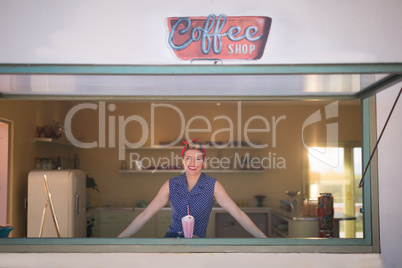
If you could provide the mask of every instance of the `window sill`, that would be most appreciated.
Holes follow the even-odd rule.
[[[355,253],[374,253],[372,245],[365,239],[321,239],[317,238],[309,239],[292,239],[274,238],[270,239],[242,238],[215,238],[193,239],[175,238],[171,239],[161,238],[124,238],[120,239],[114,238],[8,238],[0,240],[0,251],[12,253],[29,252],[34,253],[45,252],[52,253],[56,252],[63,253],[105,252],[158,253],[222,253],[226,252],[245,253]]]

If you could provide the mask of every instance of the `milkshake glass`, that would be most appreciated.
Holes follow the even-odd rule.
[[[192,238],[193,234],[194,226],[194,217],[190,215],[189,215],[182,217],[182,226],[185,238]]]

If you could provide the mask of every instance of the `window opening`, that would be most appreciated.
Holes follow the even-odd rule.
[[[308,151],[308,198],[315,201],[321,193],[332,193],[334,200],[334,211],[348,215],[356,216],[356,220],[339,221],[339,238],[363,238],[363,234],[362,217],[359,210],[362,206],[362,191],[356,187],[361,177],[361,147],[344,146],[342,147],[310,147]]]

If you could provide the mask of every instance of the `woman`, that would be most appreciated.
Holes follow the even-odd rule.
[[[169,200],[171,201],[172,217],[172,222],[165,236],[166,237],[183,237],[181,218],[189,213],[195,218],[194,232],[194,236],[199,237],[205,237],[208,222],[213,205],[215,201],[223,208],[231,214],[249,233],[258,238],[266,238],[266,236],[234,202],[228,195],[221,184],[215,179],[201,172],[206,156],[205,150],[196,139],[191,142],[186,143],[181,153],[185,174],[169,179],[161,188],[156,196],[146,209],[133,220],[133,222],[117,237],[129,237],[136,233],[152,216],[164,207]]]

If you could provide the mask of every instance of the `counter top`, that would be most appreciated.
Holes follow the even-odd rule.
[[[96,207],[98,208],[94,208],[87,210],[92,212],[109,210],[118,211],[141,211],[145,210],[145,207]],[[240,207],[241,210],[251,213],[254,212],[258,213],[259,212],[263,213],[264,212],[269,212],[271,209],[267,207]],[[213,206],[212,211],[217,212],[226,212],[226,210],[221,207],[214,207]],[[170,211],[172,209],[169,207],[164,207],[160,210],[166,210]]]
[[[301,221],[312,220],[310,221],[318,220],[318,216],[307,216],[303,215],[302,208],[300,207],[293,211],[285,211],[284,209],[272,207],[240,207],[241,210],[247,213],[273,213],[284,218],[288,220]],[[132,207],[98,207],[93,209],[87,210],[93,213],[99,211],[109,210],[120,211],[142,211],[146,208]],[[354,216],[347,215],[343,213],[335,212],[334,217],[335,220],[356,220],[356,217]],[[211,211],[218,213],[227,213],[226,210],[221,207],[213,207]],[[160,210],[165,211],[169,211],[172,209],[169,207],[165,207]]]
[[[298,207],[300,208],[297,208],[293,211],[287,211],[283,209],[279,208],[270,208],[272,212],[288,220],[296,220],[294,221],[301,220],[318,220],[318,216],[307,216],[303,215],[302,207]],[[356,220],[356,216],[347,215],[343,213],[338,212],[334,212],[334,219],[337,220]]]

